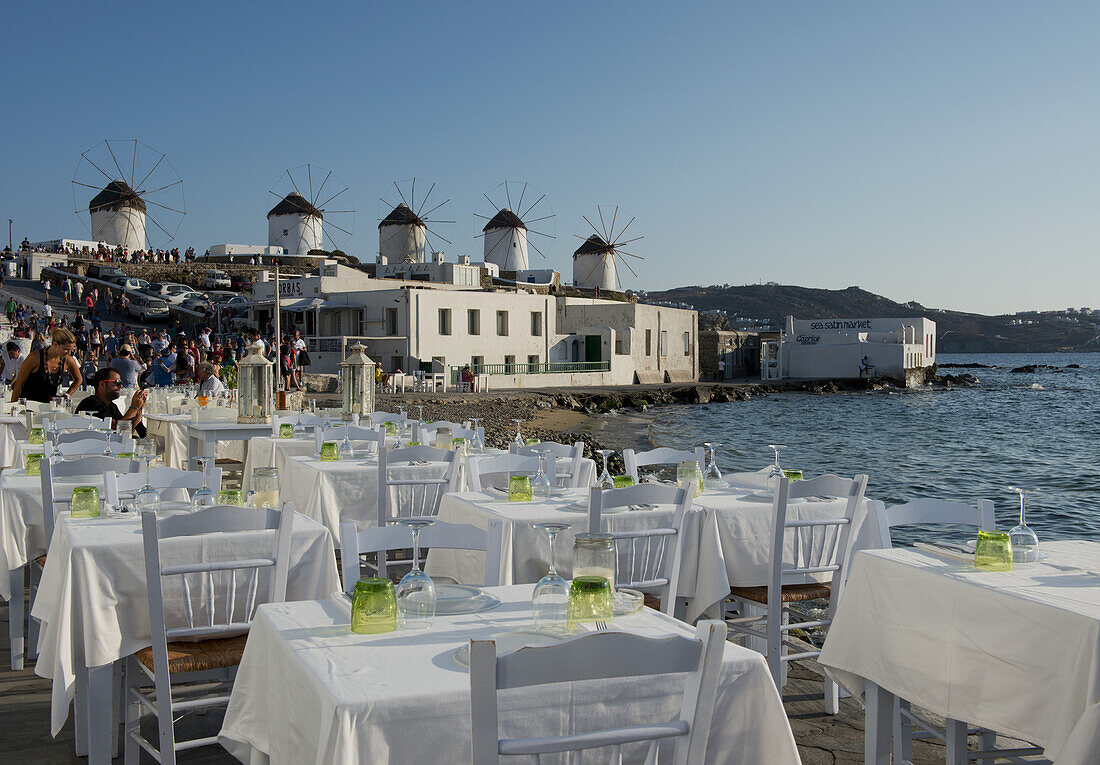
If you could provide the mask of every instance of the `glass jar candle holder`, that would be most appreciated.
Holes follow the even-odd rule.
[[[602,577],[608,581],[610,587],[614,589],[615,569],[615,552],[612,538],[609,534],[601,533],[581,533],[575,535],[573,551],[573,577],[594,576]]]
[[[362,578],[356,583],[352,597],[351,620],[351,631],[360,634],[379,634],[396,630],[397,607],[393,582],[386,578]]]
[[[514,475],[509,478],[508,496],[508,500],[514,502],[524,502],[531,501],[532,497],[531,482],[529,477],[525,475]]]
[[[981,570],[1005,572],[1013,570],[1013,554],[1011,542],[1007,532],[980,530],[978,534],[975,550],[975,567]]]
[[[100,508],[98,490],[96,486],[78,486],[73,489],[69,515],[73,518],[92,518],[100,516]]]
[[[450,449],[452,440],[452,432],[450,428],[446,427],[440,427],[435,432],[435,447],[442,449]]]
[[[273,467],[258,467],[253,470],[252,487],[256,493],[256,505],[278,509],[280,505],[280,489],[278,469]]]
[[[702,471],[697,461],[693,460],[686,460],[679,462],[677,469],[677,483],[681,488],[685,487],[687,483],[694,482],[696,487],[694,496],[697,496],[703,492],[703,488]]]
[[[580,624],[601,621],[611,621],[613,617],[613,600],[611,586],[606,578],[599,576],[575,576],[571,584],[568,603],[567,628],[573,629]]]

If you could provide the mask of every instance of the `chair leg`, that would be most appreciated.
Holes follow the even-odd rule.
[[[782,659],[783,649],[781,625],[782,621],[782,607],[780,603],[778,609],[769,609],[765,620],[767,641],[766,646],[766,659],[774,681],[781,696],[785,678],[785,663]]]
[[[839,713],[839,686],[830,677],[826,676],[824,680],[824,690],[825,712],[830,715],[835,715]]]
[[[23,670],[25,643],[24,639],[25,605],[25,566],[9,571],[9,583],[11,594],[9,602],[9,636],[11,656],[11,670],[16,671]]]
[[[979,735],[979,748],[983,751],[992,751],[996,745],[996,740],[997,736],[996,732],[982,729]],[[997,758],[993,756],[978,758],[979,765],[994,765]]]
[[[946,721],[946,765],[968,765],[967,742],[967,723],[949,718]]]
[[[159,748],[162,765],[176,765],[175,750],[174,719],[171,698],[171,680],[166,669],[156,673],[155,685]]]
[[[893,728],[894,732],[893,739],[894,762],[900,764],[912,761],[912,721],[900,713],[910,711],[910,702],[900,698],[895,698]]]
[[[135,699],[133,694],[140,688],[141,672],[133,658],[128,658],[125,662],[123,689],[124,723],[123,733],[124,739],[124,765],[138,765],[140,756],[140,745],[131,737],[132,732],[140,735],[140,722],[142,714],[142,704]]]
[[[25,656],[27,661],[33,661],[37,659],[37,648],[39,637],[40,625],[38,621],[31,616],[28,611],[27,618],[27,639],[25,645]],[[29,567],[30,569],[30,596],[28,602],[32,607],[36,596],[41,576],[41,572],[38,567],[33,565]]]

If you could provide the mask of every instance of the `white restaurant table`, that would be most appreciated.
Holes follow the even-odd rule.
[[[350,608],[343,598],[307,603],[272,604],[261,607],[252,628],[220,736],[223,745],[242,762],[303,765],[375,763],[468,763],[470,755],[469,675],[453,659],[454,651],[472,638],[488,638],[502,632],[531,627],[530,585],[488,589],[504,602],[500,607],[479,614],[437,617],[429,631],[363,635],[350,633]],[[668,720],[677,713],[684,680],[666,674],[652,677],[542,686],[508,692],[501,710],[501,726],[504,736],[555,735],[613,725]],[[706,763],[725,763],[782,765],[800,762],[780,698],[761,655],[731,643],[726,643]],[[644,635],[693,634],[693,628],[649,608],[636,615],[616,618],[610,627]]]
[[[579,471],[579,485],[583,487],[590,487],[594,485],[597,477],[596,466],[595,462],[589,458],[582,458],[580,462]],[[483,454],[467,454],[466,458],[468,462],[477,461],[500,454],[508,454],[507,450],[487,449]],[[466,490],[470,488],[467,478],[468,474],[468,470],[464,475],[464,481],[463,486]],[[558,469],[561,469],[562,465],[559,461]]]
[[[25,418],[21,416],[5,415],[0,417],[0,468],[9,467],[15,464],[16,454],[16,445],[19,440],[26,440],[27,432]]]
[[[241,425],[232,420],[193,422],[189,415],[158,415],[144,415],[147,432],[164,440],[164,464],[169,467],[187,470],[195,456],[214,456],[219,459],[244,460],[247,440],[256,435],[269,435],[272,429],[269,424]]]
[[[857,554],[819,662],[854,695],[867,690],[867,762],[889,761],[893,694],[944,716],[1045,746],[1047,756],[1061,765],[1081,765],[1100,761],[1100,542],[1067,540],[1040,543],[1051,558],[1030,568],[1004,572],[979,571],[971,564],[911,548],[870,551]]]
[[[242,482],[242,491],[246,494],[251,488],[251,480],[253,469],[257,467],[277,467],[281,478],[286,475],[285,463],[287,458],[293,456],[313,456],[316,452],[316,443],[311,431],[308,437],[284,439],[269,435],[252,437],[249,441],[243,465]]]
[[[113,664],[151,643],[141,524],[138,514],[75,520],[61,513],[32,612],[42,623],[36,675],[52,679],[51,732],[55,737],[67,719],[69,703],[78,692],[78,685],[87,685],[87,716],[77,711],[78,748],[81,744],[81,728],[87,723],[90,763],[108,763],[114,708],[111,702]],[[294,520],[287,591],[287,600],[317,599],[339,590],[332,540],[326,529],[299,514]],[[161,545],[162,564],[198,559],[203,555],[222,555],[230,546],[236,555],[247,555],[241,541],[245,534],[227,533],[167,540]],[[183,611],[180,576],[164,580],[166,607]]]

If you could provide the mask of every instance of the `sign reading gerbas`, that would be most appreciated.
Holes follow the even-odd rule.
[[[298,296],[302,295],[302,288],[300,280],[294,280],[280,281],[279,286],[279,292],[280,296]]]

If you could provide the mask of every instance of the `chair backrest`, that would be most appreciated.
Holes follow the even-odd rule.
[[[556,473],[555,485],[563,487],[576,488],[580,486],[580,471],[584,450],[584,441],[577,441],[571,445],[547,441],[520,447],[513,444],[510,448],[512,453],[522,455],[536,455],[542,451],[553,454],[556,460]]]
[[[452,438],[465,438],[468,442],[473,440],[476,434],[474,429],[461,425],[444,421],[436,421],[420,428],[418,432],[418,440],[425,444],[434,444],[436,433],[440,428],[450,428]]]
[[[203,471],[188,471],[167,467],[158,467],[149,469],[147,478],[144,471],[133,473],[119,474],[113,471],[107,471],[104,484],[106,503],[117,506],[122,497],[131,496],[143,487],[148,479],[148,484],[159,491],[171,489],[195,490],[203,486]],[[217,492],[221,484],[222,469],[217,467],[207,468],[207,481],[212,491]]]
[[[354,522],[346,521],[340,527],[341,560],[344,591],[351,594],[360,576],[360,556],[372,553],[377,553],[377,576],[386,577],[387,551],[412,548],[412,531],[405,526],[393,525],[357,530]],[[490,520],[487,531],[468,524],[454,524],[438,521],[421,530],[419,541],[421,549],[454,549],[485,551],[484,581],[476,584],[495,587],[499,582],[503,520]]]
[[[877,518],[882,547],[887,548],[892,546],[890,529],[897,526],[912,525],[961,525],[975,527],[976,531],[995,529],[994,502],[983,498],[973,505],[927,498],[923,498],[902,504],[886,507],[882,501],[873,502],[873,511]]]
[[[407,415],[403,415],[399,413],[395,414],[381,411],[375,411],[370,414],[370,420],[373,425],[383,424],[388,421],[393,422],[399,426],[403,425],[408,420]]]
[[[638,468],[651,465],[663,465],[670,464],[675,465],[684,460],[694,460],[698,463],[701,471],[705,466],[705,457],[704,448],[700,446],[690,450],[679,450],[668,447],[659,447],[648,451],[638,452],[632,449],[623,449],[623,456],[626,472],[634,479],[635,483],[639,482]]]
[[[122,439],[122,435],[112,430],[98,429],[82,429],[84,430],[58,431],[47,431],[45,441],[57,444],[65,444],[87,439],[94,439],[102,442],[110,440],[117,441]]]
[[[54,419],[54,425],[57,430],[75,430],[79,431],[96,430],[110,430],[110,424],[108,420],[89,416],[74,416]]]
[[[397,449],[380,449],[378,455],[378,527],[386,526],[395,517],[436,516],[443,494],[457,491],[461,465],[464,454],[463,450],[449,450],[426,446],[416,446]],[[413,468],[416,462],[444,463],[442,475],[430,476],[426,471],[406,477],[393,474],[402,472],[401,467]]]
[[[105,449],[109,451],[111,456],[117,456],[122,453],[134,453],[134,439],[130,437],[123,438],[119,435],[114,438],[95,437],[91,435],[98,431],[85,431],[72,434],[83,437],[55,444],[48,441],[44,442],[44,456],[49,457],[58,454],[63,456],[94,455],[104,455]]]
[[[516,473],[535,474],[539,466],[539,459],[537,455],[523,455],[507,453],[492,455],[480,455],[467,460],[467,481],[471,491],[482,491],[490,486],[489,476]],[[548,476],[557,476],[556,457],[552,454],[547,454],[545,469]]]
[[[625,632],[597,631],[544,647],[526,647],[500,657],[494,640],[470,640],[470,663],[472,763],[478,765],[496,764],[502,756],[582,751],[602,747],[612,747],[612,761],[621,761],[622,744],[649,742],[648,763],[656,762],[656,752],[661,740],[675,739],[674,764],[704,763],[721,668],[727,626],[719,621],[702,621],[697,625],[694,638],[676,635],[654,638]],[[677,718],[574,734],[522,739],[501,739],[498,725],[499,691],[555,683],[617,678],[646,677],[662,674],[688,674]]]
[[[305,428],[313,428],[323,424],[324,420],[317,415],[310,413],[296,413],[292,414],[276,415],[272,417],[272,435],[277,438],[280,434],[280,426],[283,424],[289,424],[293,425],[300,421]]]
[[[144,511],[141,516],[154,665],[158,672],[168,670],[167,642],[178,639],[191,640],[247,633],[257,607],[263,602],[282,602],[285,598],[294,512],[291,503],[285,503],[282,509],[217,506],[191,514],[182,514],[158,519],[154,512]],[[264,551],[257,555],[248,544],[250,558],[234,557],[234,552],[241,545],[204,547],[196,543],[182,561],[180,553],[185,547],[174,549],[171,556],[162,556],[162,548],[180,538],[234,532],[251,532],[262,534],[275,531],[262,546]],[[167,627],[162,578],[181,576],[182,602],[186,626]],[[261,572],[270,569],[266,592],[260,589]],[[162,557],[171,557],[171,565],[162,565]]]
[[[590,490],[589,511],[589,531],[593,533],[607,533],[612,537],[616,561],[615,586],[658,593],[661,600],[661,610],[670,615],[677,615],[676,594],[678,590],[680,571],[687,537],[683,532],[685,522],[695,510],[690,507],[695,494],[695,483],[690,483],[683,488],[656,484],[641,484],[636,486],[606,490],[595,487]],[[671,505],[674,509],[670,524],[653,527],[641,527],[620,531],[604,531],[602,514],[604,510],[625,506],[632,506]]]
[[[42,495],[43,525],[48,546],[52,537],[57,505],[71,505],[71,494],[75,484],[67,483],[57,486],[56,479],[77,476],[97,477],[111,471],[118,473],[128,473],[136,471],[140,464],[134,460],[103,456],[89,456],[73,460],[42,459],[40,466],[40,483]]]
[[[367,442],[367,448],[373,452],[378,445],[384,442],[385,436],[382,426],[371,428],[349,424],[347,425],[341,424],[326,427],[322,426],[315,427],[314,432],[317,450],[320,451],[321,445],[325,442],[341,442],[347,436],[351,442]]]
[[[830,616],[834,613],[843,587],[852,521],[858,505],[862,502],[868,479],[867,475],[859,474],[850,479],[829,474],[808,480],[791,481],[785,477],[779,480],[773,503],[773,531],[771,557],[771,572],[768,585],[768,603],[780,603],[783,583],[801,583],[807,575],[831,574]],[[811,497],[831,497],[845,500],[841,512],[825,515],[814,513],[812,517],[792,520],[788,515],[790,501]],[[784,552],[789,540],[792,553],[790,563],[784,561]]]

